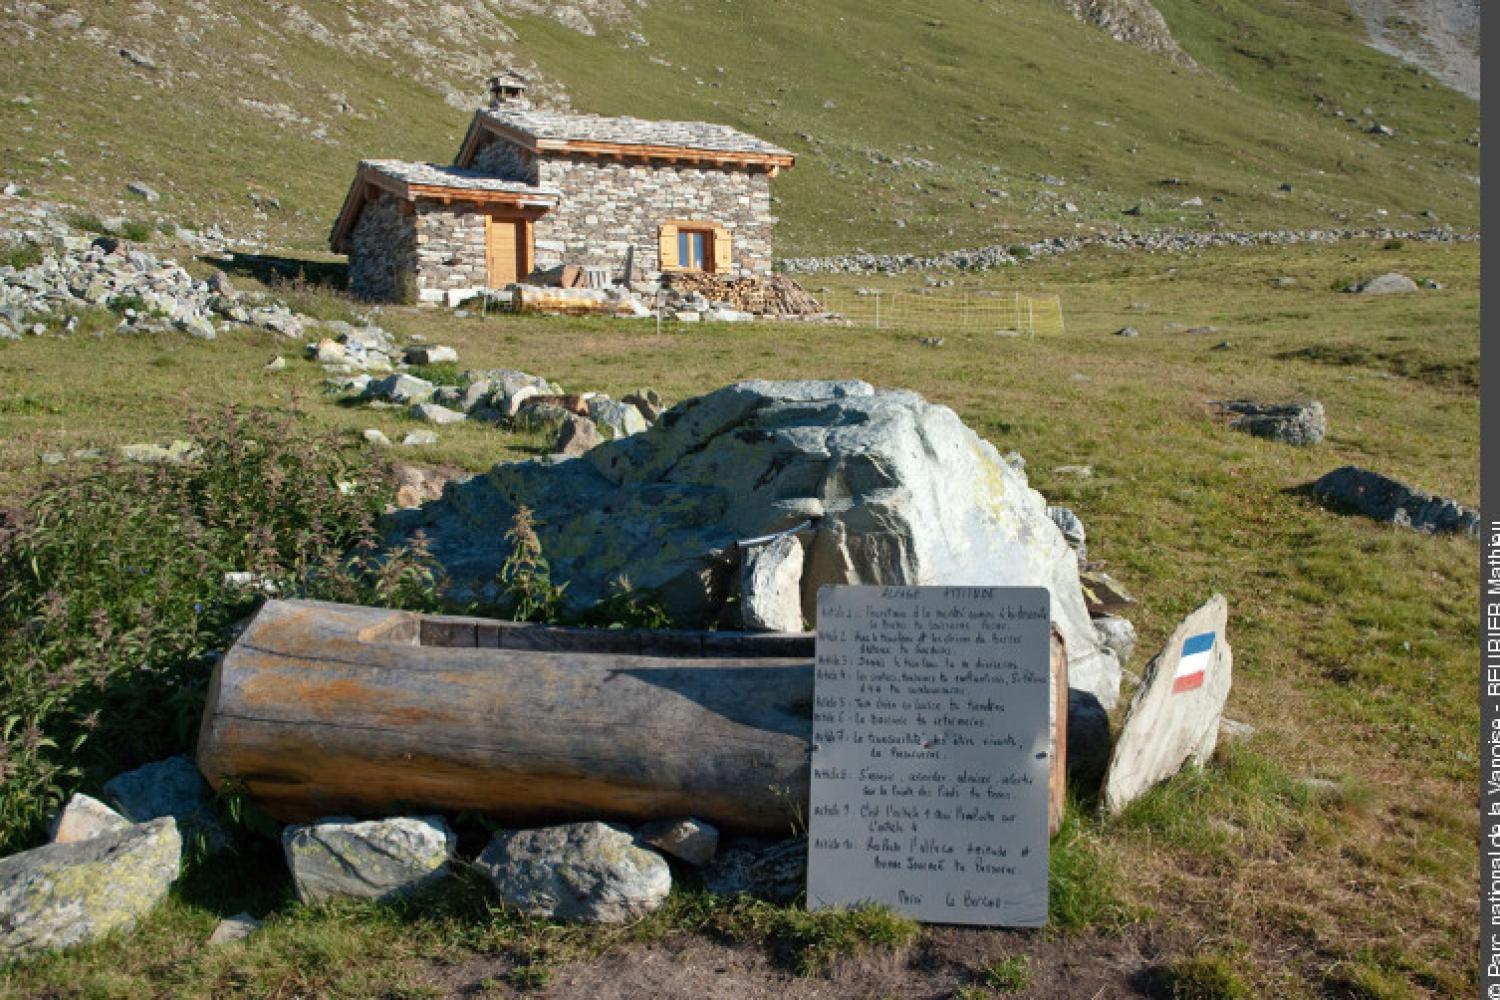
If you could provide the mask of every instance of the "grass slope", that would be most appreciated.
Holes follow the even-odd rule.
[[[152,18],[117,4],[80,4],[83,27],[58,27],[56,16],[0,15],[7,30],[31,32],[33,41],[15,47],[0,111],[0,172],[42,193],[87,203],[102,213],[142,209],[123,195],[126,180],[144,180],[165,196],[150,212],[175,221],[258,227],[273,241],[304,249],[320,247],[359,157],[451,158],[468,116],[443,100],[454,92],[478,96],[487,59],[533,61],[584,111],[725,121],[795,149],[800,165],[776,183],[782,253],[972,245],[1086,225],[1274,227],[1427,223],[1423,211],[1465,229],[1477,226],[1477,105],[1360,42],[1358,25],[1338,0],[1163,2],[1173,32],[1205,69],[1185,72],[1076,21],[1052,0],[937,0],[920,6],[865,4],[846,0],[656,0],[629,23],[600,22],[600,34],[587,37],[546,18],[500,18],[492,8],[420,2],[361,18],[333,0],[309,0],[278,15],[226,5],[163,3]],[[1366,107],[1397,132],[1392,138],[1372,137],[1331,112],[1357,115]],[[148,52],[156,68],[138,68],[117,54],[122,45]],[[277,196],[281,209],[257,214],[250,194]],[[475,52],[474,38],[493,39],[497,52]],[[1047,173],[1066,180],[1061,188],[1041,183]],[[630,31],[643,32],[650,45],[631,44]]]

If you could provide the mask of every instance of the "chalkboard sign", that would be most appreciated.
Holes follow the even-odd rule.
[[[819,592],[807,897],[810,910],[876,900],[918,920],[940,923],[1021,926],[1043,926],[1047,917],[1049,745],[1049,592],[1037,587],[921,587],[829,586]]]

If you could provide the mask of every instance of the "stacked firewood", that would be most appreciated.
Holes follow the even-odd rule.
[[[727,303],[734,309],[759,315],[784,316],[802,316],[825,313],[826,309],[819,301],[795,281],[783,275],[747,276],[728,278],[702,273],[674,273],[667,276],[668,283],[674,291],[684,294],[696,292],[710,301]]]

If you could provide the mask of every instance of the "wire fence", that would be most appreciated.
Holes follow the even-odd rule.
[[[943,333],[975,332],[1016,334],[1029,337],[1062,334],[1065,328],[1060,298],[1056,295],[1044,296],[992,292],[943,294],[871,290],[830,290],[818,296],[828,310],[842,315],[854,325],[874,328]]]

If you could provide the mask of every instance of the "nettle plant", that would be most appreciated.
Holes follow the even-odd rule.
[[[0,510],[0,854],[37,842],[46,818],[75,787],[95,785],[120,770],[190,747],[213,663],[264,592],[429,611],[439,606],[438,574],[421,540],[392,549],[381,545],[376,524],[393,490],[388,470],[360,454],[344,452],[333,437],[306,432],[292,413],[230,411],[190,427],[201,453],[182,466],[96,465],[70,469],[32,493],[18,507]],[[224,580],[228,572],[250,572],[257,586],[247,588]]]

